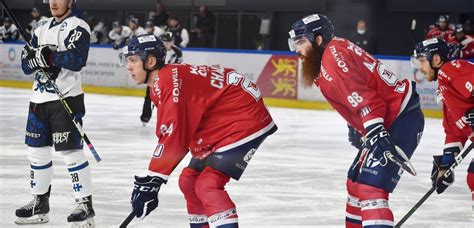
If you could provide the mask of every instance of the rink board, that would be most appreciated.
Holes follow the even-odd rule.
[[[275,105],[279,107],[327,109],[329,107],[321,93],[316,87],[306,88],[299,82],[301,78],[301,66],[296,56],[292,52],[261,51],[218,49],[208,49],[188,48],[183,51],[185,63],[197,65],[211,65],[232,68],[257,83],[269,105]],[[83,85],[86,92],[106,94],[143,96],[143,85],[136,85],[132,79],[128,76],[126,70],[118,64],[118,51],[106,46],[91,46],[87,64],[81,72]],[[397,75],[401,78],[406,78],[417,82],[417,90],[421,98],[422,107],[429,116],[436,117],[441,117],[440,106],[436,101],[436,83],[428,83],[421,74],[411,67],[408,57],[390,56],[377,56]],[[15,82],[31,82],[32,78],[22,72],[20,62],[20,55],[23,44],[17,43],[13,44],[0,44],[0,86],[27,88],[29,84]]]

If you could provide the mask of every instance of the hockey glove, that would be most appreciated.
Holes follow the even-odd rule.
[[[431,174],[432,186],[436,188],[436,192],[439,194],[443,193],[447,188],[449,186],[454,182],[454,174],[452,171],[445,179],[443,176],[445,173],[451,166],[455,161],[455,156],[460,152],[458,147],[451,147],[445,149],[443,155],[434,156],[432,173]]]
[[[41,68],[35,57],[35,49],[27,45],[25,45],[22,50],[21,55],[21,59],[23,63],[27,63],[26,64],[31,71],[35,71]]]
[[[466,121],[470,126],[473,132],[474,132],[474,109],[470,110],[465,113]]]
[[[362,143],[363,143],[362,139],[362,135],[356,130],[351,126],[348,124],[347,123],[348,129],[348,139],[352,146],[353,146],[359,150],[362,148]]]
[[[158,192],[162,184],[166,182],[166,181],[159,177],[153,176],[149,176],[141,177],[135,176],[134,188],[132,193],[131,200],[132,207],[136,214],[136,217],[142,219],[146,216],[150,214],[150,212],[157,208],[159,202],[158,197]]]
[[[392,139],[389,133],[385,129],[382,123],[377,123],[371,125],[366,128],[367,133],[365,138],[364,147],[368,149],[368,153],[372,153],[372,157],[379,158],[385,157],[386,158],[414,176],[416,175],[416,172],[408,157],[401,148],[398,147]]]
[[[35,58],[37,62],[41,68],[48,68],[52,66],[52,56],[53,52],[49,46],[42,46],[40,47],[35,49]]]

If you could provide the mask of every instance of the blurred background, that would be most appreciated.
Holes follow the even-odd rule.
[[[98,43],[105,44],[112,43],[107,35],[112,28],[112,22],[117,21],[124,25],[128,25],[130,16],[137,18],[140,26],[145,27],[147,20],[152,20],[157,25],[165,30],[168,24],[169,17],[176,18],[181,26],[189,32],[189,42],[186,47],[202,47],[236,49],[265,50],[288,50],[287,45],[288,32],[291,25],[295,20],[305,15],[313,13],[321,13],[327,15],[332,21],[336,30],[336,35],[353,40],[363,35],[368,44],[366,49],[373,54],[386,55],[407,55],[411,54],[413,46],[410,34],[411,19],[416,19],[417,25],[415,36],[417,41],[424,39],[431,28],[437,26],[440,16],[444,15],[448,17],[448,24],[453,31],[456,25],[463,24],[466,35],[472,34],[472,22],[474,18],[474,0],[457,0],[453,1],[437,0],[316,0],[195,0],[138,0],[130,1],[108,0],[97,1],[91,0],[77,0],[77,14],[89,23],[93,29],[98,23],[103,23],[103,34]],[[33,6],[37,8],[42,15],[49,16],[48,5],[39,0],[5,0],[17,15],[20,21],[26,28],[33,18],[31,14]],[[362,19],[365,23],[366,31],[362,34],[358,33],[358,24]],[[200,7],[204,5],[207,9],[207,16],[200,15]],[[0,19],[7,15],[0,10]],[[197,31],[204,26],[203,35]],[[200,21],[200,25],[195,25]]]

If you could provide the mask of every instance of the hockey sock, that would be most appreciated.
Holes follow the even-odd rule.
[[[394,226],[394,219],[393,214],[389,207],[388,202],[388,195],[389,193],[382,189],[359,183],[358,190],[360,201],[362,221],[362,226],[365,228],[388,228]]]
[[[226,183],[230,180],[230,177],[210,167],[206,167],[198,177],[195,183],[195,190],[204,207],[209,219],[209,223],[211,227],[226,228],[231,228],[238,227],[238,218],[235,206],[224,188]]]
[[[347,179],[346,186],[348,194],[348,196],[346,204],[346,217],[345,222],[346,228],[361,228],[362,226],[361,210],[358,195],[358,183],[353,181],[349,179]]]
[[[61,151],[69,172],[72,184],[72,188],[74,193],[74,198],[79,199],[90,196],[92,193],[92,189],[91,172],[89,164],[84,154],[83,150],[70,150],[66,151]]]
[[[193,228],[207,228],[209,227],[208,223],[208,219],[204,208],[200,200],[196,194],[195,189],[195,184],[196,180],[200,174],[200,172],[187,167],[183,169],[179,178],[179,186],[184,195],[185,199],[186,199],[187,209],[189,217],[190,227]]]
[[[45,194],[48,190],[52,180],[53,170],[51,157],[52,147],[46,146],[48,147],[28,147],[28,158],[30,161],[31,166],[30,175],[30,181],[31,193],[34,195],[40,195]]]

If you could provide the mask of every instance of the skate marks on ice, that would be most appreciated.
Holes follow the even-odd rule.
[[[280,130],[267,139],[258,150],[240,181],[231,181],[227,189],[236,203],[239,214],[240,227],[344,227],[346,193],[345,188],[346,172],[357,151],[347,141],[347,128],[336,112],[269,108]],[[133,175],[145,175],[149,160],[155,148],[156,139],[155,135],[156,113],[146,127],[142,127],[139,117],[141,113],[143,98],[85,94],[86,107],[85,130],[103,159],[100,163],[91,162],[94,192],[93,197],[96,227],[117,227],[131,211],[130,196],[133,185]],[[29,163],[26,156],[26,147],[23,143],[30,90],[0,88],[0,218],[0,227],[15,227],[15,209],[31,200],[29,192]],[[456,182],[441,195],[434,194],[406,223],[404,227],[472,227],[473,222],[470,196],[465,181],[467,166],[466,162],[459,166],[456,172]],[[430,178],[432,155],[441,152],[443,132],[440,120],[428,119],[422,141],[412,161],[419,174],[415,177],[404,175],[390,202],[397,220],[401,218],[430,187]],[[177,168],[159,194],[159,207],[144,220],[134,219],[129,227],[188,227],[185,201],[178,187],[179,172],[189,163],[189,155]],[[54,173],[50,202],[49,223],[37,226],[24,225],[20,227],[68,227],[66,218],[75,206],[67,170],[60,154],[53,153]],[[86,147],[85,154],[94,161]],[[471,161],[471,154],[465,161]]]

